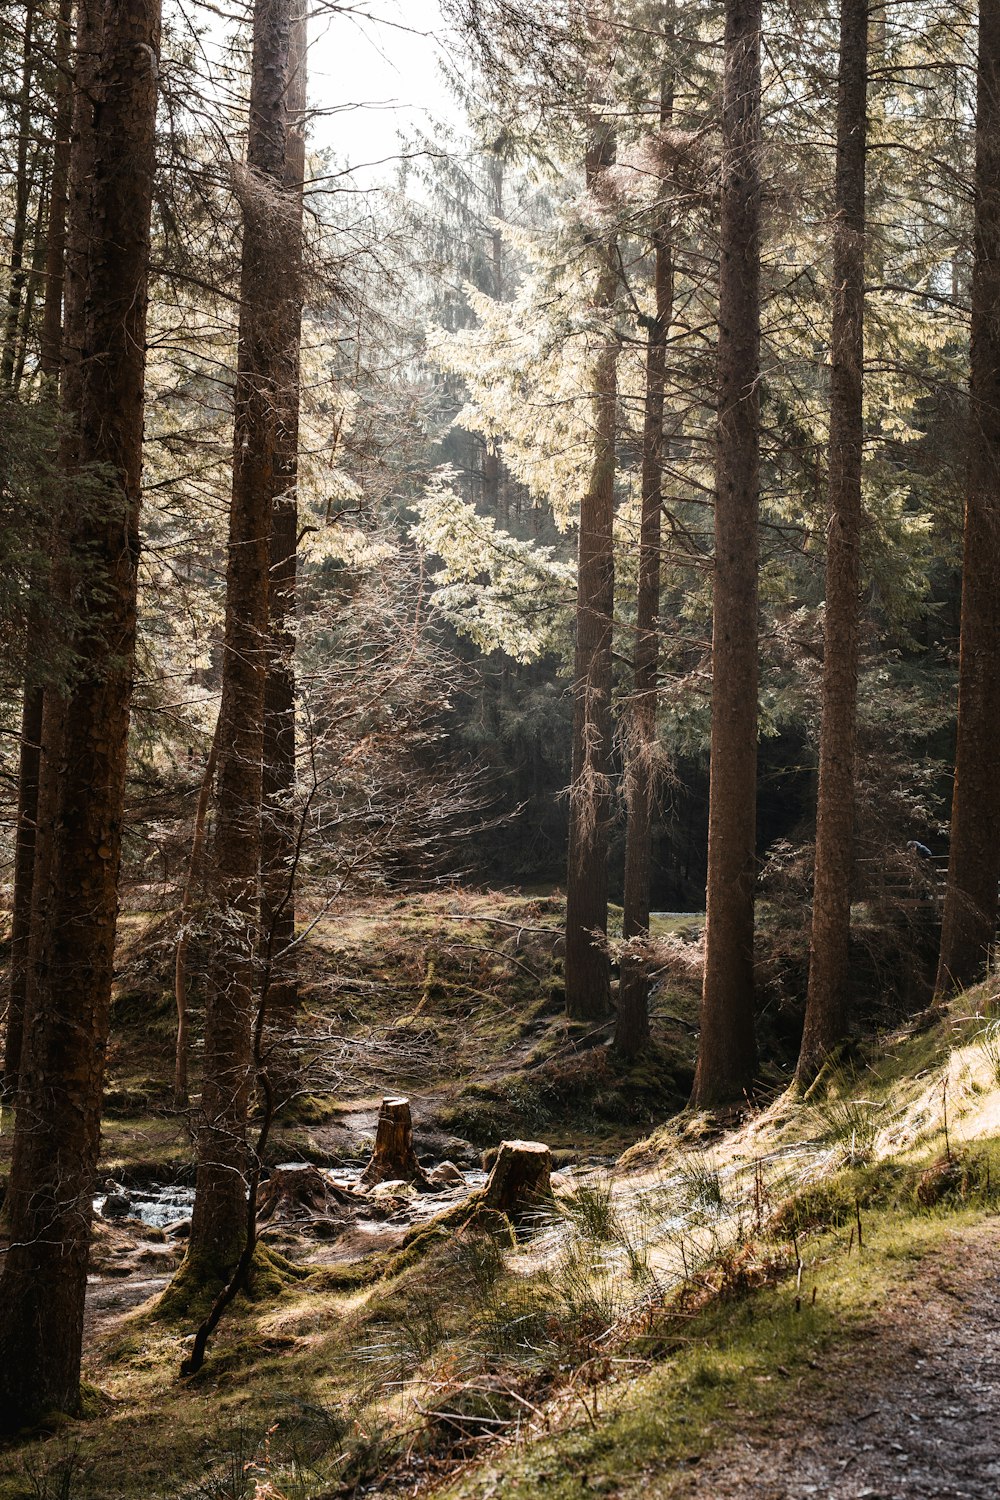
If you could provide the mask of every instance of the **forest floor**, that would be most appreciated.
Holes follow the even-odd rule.
[[[789,1384],[785,1411],[765,1423],[756,1422],[699,1462],[694,1473],[670,1489],[689,1500],[806,1500],[815,1496],[839,1500],[994,1500],[1000,1489],[1000,1222],[993,1219],[953,1234],[921,1258],[879,1313],[831,1350],[822,1367]]]
[[[355,1181],[368,1153],[382,1092],[411,1093],[418,1147],[429,1165],[450,1156],[464,1178],[438,1196],[390,1192],[346,1218],[267,1225],[267,1240],[292,1263],[236,1303],[216,1334],[201,1377],[177,1378],[197,1314],[167,1315],[156,1303],[183,1254],[183,1228],[97,1217],[88,1297],[85,1418],[0,1449],[0,1500],[324,1500],[364,1494],[486,1500],[581,1500],[592,1494],[663,1500],[863,1500],[982,1500],[999,1495],[1000,1297],[1000,998],[987,985],[958,999],[947,1014],[901,1025],[806,1102],[787,1094],[729,1121],[680,1113],[693,1059],[697,942],[691,919],[666,925],[678,937],[655,1001],[654,1054],[633,1068],[615,1061],[605,1029],[571,1027],[562,1010],[557,908],[544,898],[445,893],[318,924],[305,958],[303,1024],[296,1044],[310,1082],[291,1102],[269,1160],[316,1163],[332,1182]],[[172,1050],[171,936],[150,919],[125,930],[102,1170],[134,1194],[163,1192],[168,1207],[191,1193],[191,1138],[165,1087]],[[454,1212],[482,1180],[481,1152],[506,1135],[530,1135],[556,1148],[555,1201],[509,1240],[456,1228]],[[0,1172],[10,1125],[0,1126]]]
[[[1000,1490],[1000,1365],[1000,1219],[990,1218],[920,1232],[906,1244],[898,1237],[870,1253],[870,1289],[845,1306],[832,1286],[825,1288],[837,1306],[832,1323],[803,1308],[795,1347],[786,1344],[780,1362],[704,1363],[686,1376],[665,1366],[618,1392],[588,1431],[580,1427],[468,1472],[450,1494],[485,1500],[557,1496],[561,1500],[601,1493],[624,1500],[852,1500],[994,1500]],[[759,1318],[782,1321],[773,1292],[760,1299]],[[739,1318],[728,1321],[734,1353],[745,1341]],[[715,1325],[714,1349],[724,1346],[725,1325]]]

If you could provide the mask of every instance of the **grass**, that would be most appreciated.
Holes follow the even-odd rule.
[[[487,1448],[486,1460],[447,1491],[455,1497],[487,1496],[498,1479],[505,1497],[578,1496],[613,1481],[617,1493],[669,1495],[682,1467],[745,1419],[758,1423],[781,1409],[785,1389],[870,1317],[926,1251],[991,1207],[1000,1178],[1000,1147],[981,1147],[949,1195],[927,1209],[917,1192],[927,1161],[842,1167],[819,1182],[801,1184],[756,1235],[731,1214],[732,1239],[705,1238],[697,1207],[723,1170],[715,1151],[701,1171],[686,1168],[624,1200],[607,1179],[581,1184],[532,1239],[509,1250],[489,1234],[430,1241],[422,1255],[366,1288],[319,1271],[305,1280],[276,1282],[265,1301],[241,1302],[199,1381],[181,1383],[176,1373],[187,1330],[138,1315],[119,1323],[88,1360],[93,1416],[0,1462],[1,1500],[61,1495],[67,1500],[105,1500],[110,1472],[118,1495],[160,1500],[259,1500],[266,1483],[287,1500],[313,1500],[401,1466],[403,1475],[449,1468]],[[687,1272],[665,1283],[639,1242],[662,1240],[665,1213],[686,1206]],[[746,1176],[729,1175],[723,1200],[732,1208],[748,1188]],[[793,1269],[798,1253],[806,1264],[797,1310]],[[864,1223],[864,1251],[851,1242],[859,1203]],[[488,1448],[498,1430],[506,1446]]]
[[[809,1241],[801,1290],[789,1273],[772,1285],[773,1272],[761,1268],[759,1290],[713,1297],[689,1317],[678,1311],[650,1317],[648,1329],[635,1337],[596,1392],[579,1389],[566,1395],[553,1419],[557,1430],[548,1436],[539,1427],[442,1491],[447,1500],[475,1500],[501,1494],[508,1500],[570,1500],[602,1491],[625,1497],[668,1497],[682,1491],[691,1466],[734,1434],[751,1428],[760,1438],[787,1408],[789,1390],[805,1401],[802,1386],[819,1383],[832,1351],[872,1326],[882,1308],[912,1279],[915,1266],[954,1232],[977,1221],[984,1209],[969,1207],[950,1217],[897,1208],[868,1216],[866,1248],[860,1255],[844,1233],[827,1232]]]
[[[177,1377],[194,1323],[133,1314],[108,1327],[87,1349],[88,1416],[0,1454],[0,1500],[261,1500],[318,1500],[358,1484],[409,1485],[435,1474],[453,1497],[571,1497],[602,1491],[669,1497],[689,1463],[743,1423],[768,1423],[785,1403],[789,1381],[810,1380],[830,1350],[864,1326],[944,1236],[992,1210],[1000,1175],[1000,1118],[990,1127],[1000,1075],[983,1036],[992,998],[985,988],[962,998],[947,1015],[884,1040],[878,1066],[831,1078],[807,1102],[788,1096],[724,1138],[711,1120],[685,1116],[662,1127],[631,1156],[632,1171],[578,1175],[529,1237],[516,1240],[465,1224],[462,1212],[413,1236],[399,1252],[274,1277],[220,1326],[205,1372],[194,1382]],[[361,1055],[377,1009],[396,997],[371,1058],[387,1071],[355,1076],[352,1086],[375,1098],[407,1059],[434,1058],[430,1087],[440,1123],[459,1125],[443,1106],[446,1082],[479,1067],[487,1076],[452,1100],[453,1110],[479,1111],[485,1145],[507,1132],[576,1141],[585,1152],[627,1141],[673,1106],[685,1053],[675,1032],[661,1033],[659,1050],[634,1069],[617,1062],[604,1046],[580,1049],[555,1013],[548,987],[559,962],[490,929],[476,900],[468,902],[473,921],[442,926],[454,895],[320,932],[307,977],[312,1011]],[[168,1115],[120,1114],[106,1124],[105,1168],[177,1170],[191,1152],[182,1121]],[[339,1126],[318,1089],[278,1140],[309,1139],[319,1161]],[[501,910],[513,921],[555,923],[555,915],[514,899]],[[504,959],[524,960],[540,981]],[[120,1035],[122,1077],[129,1037]]]
[[[635,1140],[640,1132],[680,1108],[689,1091],[694,1068],[690,1040],[680,1046],[661,1037],[641,1060],[627,1064],[605,1045],[603,1036],[582,1044],[562,1034],[549,1035],[544,1046],[534,1049],[518,1070],[465,1086],[454,1101],[437,1112],[440,1122],[446,1128],[485,1147],[507,1137],[531,1135],[557,1147],[571,1147],[587,1140],[592,1150],[620,1150]]]

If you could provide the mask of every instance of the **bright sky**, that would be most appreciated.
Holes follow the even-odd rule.
[[[438,68],[438,58],[451,39],[436,0],[361,0],[356,6],[320,15],[310,27],[309,98],[314,115],[311,136],[314,147],[331,147],[339,160],[351,168],[359,185],[370,186],[395,176],[399,153],[397,133],[428,129],[432,117],[456,120],[456,104],[446,90]]]

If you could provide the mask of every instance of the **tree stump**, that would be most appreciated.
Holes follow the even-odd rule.
[[[552,1162],[550,1149],[541,1142],[515,1140],[501,1142],[498,1154],[483,1192],[482,1207],[515,1217],[538,1205],[539,1201],[551,1198],[551,1176]]]
[[[427,1190],[430,1186],[414,1152],[411,1113],[409,1099],[402,1097],[385,1097],[382,1102],[378,1119],[374,1152],[360,1180],[363,1186],[373,1186],[385,1181],[399,1180],[412,1183],[420,1190]]]
[[[257,1192],[257,1219],[292,1221],[312,1218],[346,1220],[352,1217],[351,1209],[361,1202],[354,1194],[333,1184],[313,1165],[275,1168]]]

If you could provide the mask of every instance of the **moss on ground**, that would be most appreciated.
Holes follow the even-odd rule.
[[[682,1492],[691,1467],[737,1432],[766,1431],[768,1420],[787,1410],[789,1391],[801,1392],[836,1346],[845,1345],[869,1328],[882,1308],[913,1278],[915,1266],[954,1232],[979,1221],[985,1208],[966,1205],[956,1213],[919,1213],[910,1208],[889,1208],[867,1215],[865,1247],[860,1253],[844,1232],[815,1235],[803,1249],[805,1265],[801,1286],[792,1273],[794,1261],[786,1256],[778,1285],[765,1261],[756,1287],[728,1286],[724,1269],[712,1295],[689,1312],[681,1299],[651,1319],[621,1356],[620,1374],[590,1384],[580,1383],[571,1400],[562,1402],[554,1433],[534,1432],[529,1440],[502,1450],[441,1491],[446,1500],[470,1500],[502,1493],[506,1500],[572,1500],[603,1492],[625,1497],[668,1497]]]
[[[484,1147],[511,1136],[537,1136],[558,1147],[587,1138],[597,1146],[626,1145],[642,1129],[679,1110],[688,1094],[693,1074],[691,1054],[658,1041],[635,1063],[626,1062],[605,1045],[582,1045],[562,1036],[553,1039],[549,1047],[534,1051],[526,1067],[491,1080],[466,1085],[453,1103],[438,1110],[438,1121],[447,1129]]]
[[[86,1376],[92,1388],[82,1417],[49,1436],[0,1449],[0,1500],[108,1500],[253,1495],[255,1486],[310,1500],[363,1484],[410,1485],[436,1467],[443,1479],[461,1462],[451,1496],[574,1497],[601,1491],[668,1497],[700,1454],[742,1423],[766,1421],[832,1347],[864,1327],[927,1252],[995,1207],[1000,1153],[981,1112],[1000,1097],[996,1069],[979,1042],[993,999],[985,988],[962,999],[946,1014],[891,1037],[876,1068],[832,1077],[808,1100],[787,1096],[727,1137],[714,1120],[687,1116],[655,1133],[642,1149],[657,1173],[582,1183],[529,1241],[509,1247],[469,1225],[467,1204],[415,1232],[401,1249],[345,1264],[294,1269],[271,1257],[251,1291],[227,1312],[196,1382],[178,1380],[180,1362],[212,1289],[166,1319],[149,1307],[106,1322],[88,1346]],[[319,937],[307,979],[322,1025],[360,1042],[391,995],[396,1023],[378,1031],[379,1058],[403,1069],[429,1057],[434,1087],[478,1069],[487,1074],[452,1107],[481,1113],[461,1131],[490,1145],[503,1134],[537,1133],[592,1149],[628,1140],[686,1096],[690,1033],[660,1032],[658,1051],[631,1069],[603,1047],[570,1046],[550,994],[559,961],[479,919],[441,930],[448,897],[414,915],[412,902],[350,932],[333,927]],[[182,1120],[154,1114],[118,1116],[106,1126],[105,1171],[136,1163],[171,1172],[191,1155]],[[783,1182],[788,1160],[796,1177],[791,1190],[762,1191],[756,1217],[745,1196],[758,1161]],[[128,1052],[139,1009],[118,1036],[121,1076],[138,1088],[153,1075]],[[687,1214],[684,1267],[656,1257],[672,1218]],[[513,1420],[538,1424],[519,1446],[489,1448],[484,1439]],[[510,920],[548,924],[555,914],[511,899]],[[370,1098],[387,1079],[374,1072],[363,1080]],[[355,989],[339,987],[349,966]],[[628,1218],[636,1200],[647,1216]]]

